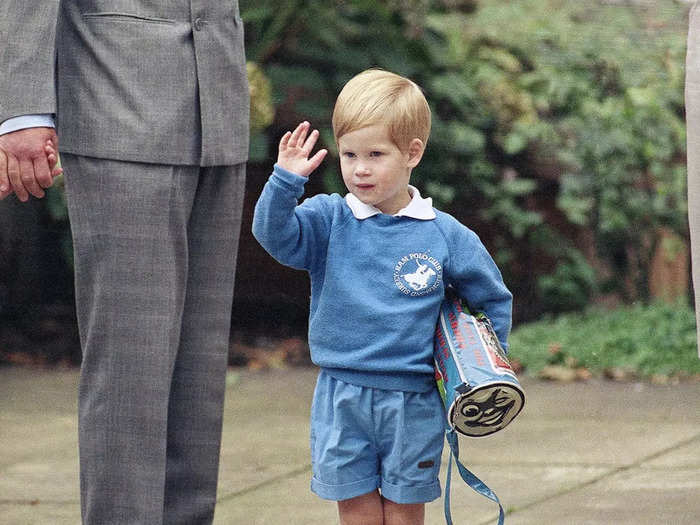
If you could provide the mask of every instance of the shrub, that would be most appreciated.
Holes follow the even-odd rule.
[[[423,162],[414,172],[414,182],[428,191],[438,206],[456,215],[481,235],[524,308],[517,313],[522,320],[542,313],[578,309],[602,289],[630,301],[648,298],[648,273],[660,226],[685,236],[685,195],[683,83],[687,6],[668,0],[657,1],[652,9],[633,3],[556,0],[479,1],[429,0],[374,2],[363,0],[305,2],[262,0],[243,12],[248,38],[248,57],[261,64],[272,83],[278,118],[264,137],[270,149],[280,135],[301,119],[309,119],[320,129],[323,143],[332,151],[323,168],[327,191],[342,191],[330,128],[330,117],[335,97],[345,81],[365,67],[382,67],[410,77],[423,86],[434,113],[433,130]],[[270,163],[262,147],[252,159]]]
[[[548,365],[563,364],[573,367],[582,367],[598,374],[614,369],[628,370],[642,377],[657,375],[700,375],[700,360],[697,355],[695,318],[693,310],[686,305],[655,304],[648,306],[638,304],[613,310],[594,308],[581,313],[571,313],[523,325],[514,330],[510,339],[511,356],[522,363],[529,375],[535,375]]]

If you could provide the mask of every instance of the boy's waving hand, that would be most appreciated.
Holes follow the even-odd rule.
[[[304,121],[298,125],[296,129],[292,132],[288,131],[282,138],[280,142],[277,163],[283,169],[302,176],[307,177],[319,166],[327,154],[327,149],[320,149],[316,154],[309,158],[319,136],[318,130],[313,130],[307,138],[310,127],[309,122]]]

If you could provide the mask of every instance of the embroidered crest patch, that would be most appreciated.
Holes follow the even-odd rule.
[[[439,287],[442,282],[442,267],[439,261],[427,253],[416,252],[402,257],[395,266],[393,276],[395,284],[404,294],[412,296],[420,296],[428,294],[432,292]]]

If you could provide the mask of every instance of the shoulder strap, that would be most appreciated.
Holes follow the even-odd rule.
[[[449,459],[445,489],[444,508],[446,521],[447,525],[453,525],[450,508],[450,493],[452,462],[453,456],[457,465],[461,477],[471,488],[480,494],[495,502],[499,505],[499,516],[498,525],[503,525],[504,521],[504,510],[498,498],[494,492],[459,461],[459,453],[458,436],[455,430],[449,429],[446,432],[447,441],[450,447],[450,459]]]

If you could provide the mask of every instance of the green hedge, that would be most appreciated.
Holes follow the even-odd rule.
[[[623,370],[640,377],[659,376],[696,376],[700,374],[700,360],[697,353],[695,319],[693,310],[685,305],[654,304],[650,306],[636,305],[610,310],[594,308],[582,313],[568,314],[523,325],[514,330],[510,339],[511,357],[524,365],[527,375],[536,375],[549,365],[561,365],[571,368],[579,367],[587,369],[595,375],[612,370]]]
[[[276,0],[241,2],[246,28],[248,58],[258,64],[270,80],[276,117],[271,127],[252,135],[251,161],[268,167],[275,154],[275,144],[284,131],[306,118],[321,130],[321,142],[331,153],[315,177],[323,177],[327,191],[343,191],[330,126],[330,117],[336,95],[346,80],[366,67],[382,67],[411,77],[423,87],[433,111],[433,128],[424,160],[414,173],[413,181],[432,196],[438,207],[454,214],[480,234],[500,266],[509,285],[520,300],[519,319],[535,319],[540,313],[579,310],[599,294],[614,294],[626,302],[649,299],[648,283],[651,260],[661,227],[686,237],[683,89],[687,5],[673,0],[660,0],[654,3],[560,0],[446,0],[369,1],[293,0],[281,4]]]

